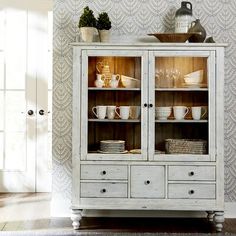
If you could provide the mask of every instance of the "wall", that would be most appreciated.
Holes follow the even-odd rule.
[[[112,21],[112,25],[113,35],[144,35],[151,32],[162,32],[165,30],[173,30],[174,16],[175,11],[179,8],[181,1],[171,0],[98,0],[94,1],[90,0],[54,0],[54,55],[53,112],[53,190],[54,209],[60,206],[61,200],[70,205],[71,183],[71,171],[72,167],[71,158],[71,131],[72,109],[72,51],[69,43],[74,41],[78,33],[77,23],[83,8],[87,5],[94,10],[95,15],[102,11],[107,11]],[[236,151],[236,83],[235,75],[236,71],[236,0],[192,0],[193,8],[195,17],[200,18],[203,25],[206,29],[209,36],[213,36],[217,42],[228,42],[229,46],[226,48],[225,109],[225,200],[231,202],[236,201],[236,163],[235,159]]]

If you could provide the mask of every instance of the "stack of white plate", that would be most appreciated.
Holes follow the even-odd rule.
[[[112,154],[119,153],[126,153],[127,151],[125,149],[125,141],[123,140],[101,140],[100,143],[100,148],[99,152],[104,153],[114,153]]]

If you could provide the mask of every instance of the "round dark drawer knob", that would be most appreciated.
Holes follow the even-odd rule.
[[[28,110],[28,115],[30,115],[30,116],[34,114],[33,110]]]
[[[102,175],[106,175],[106,171],[102,171]]]
[[[189,193],[190,195],[194,194],[194,190],[190,190]]]
[[[145,183],[145,185],[149,185],[150,184],[150,180],[146,180]]]
[[[144,107],[147,107],[149,105],[146,103],[145,102]]]
[[[106,193],[106,189],[102,189],[101,192],[102,193]]]
[[[190,173],[189,171],[189,176],[194,176],[194,172],[192,170]]]
[[[44,110],[40,110],[39,113],[40,115],[44,115]]]
[[[153,104],[149,104],[149,107],[152,108],[153,106]]]

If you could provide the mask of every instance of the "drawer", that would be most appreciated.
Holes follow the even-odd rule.
[[[115,198],[127,198],[127,184],[125,183],[81,183],[81,197],[84,198],[94,197],[95,198],[106,198],[110,197]]]
[[[127,172],[127,166],[123,165],[119,165],[115,166],[111,165],[81,165],[81,179],[84,180],[93,180],[91,179],[98,180],[104,180],[108,179],[115,180],[120,180],[124,179],[126,180],[128,175]]]
[[[164,166],[131,166],[131,197],[134,198],[164,198],[165,193],[164,188],[165,190],[164,179],[164,173],[165,171]]]
[[[216,176],[215,175],[215,167],[213,166],[169,166],[168,176],[168,180],[190,180],[190,181],[195,180],[202,181],[200,180],[215,181]]]
[[[176,198],[183,199],[215,199],[216,193],[216,188],[215,184],[191,184],[193,183],[185,184],[181,184],[175,183],[177,184],[169,184],[168,187],[168,198],[173,199],[178,199]]]

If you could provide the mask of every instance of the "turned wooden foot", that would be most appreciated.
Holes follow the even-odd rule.
[[[80,221],[82,218],[82,210],[78,209],[72,209],[72,216],[71,214],[72,225],[75,230],[79,229],[80,225]]]
[[[214,218],[216,229],[217,232],[221,232],[223,227],[224,217],[224,212],[222,211],[216,211],[214,217]]]
[[[208,221],[213,222],[214,214],[215,214],[214,211],[207,211],[207,217]]]

